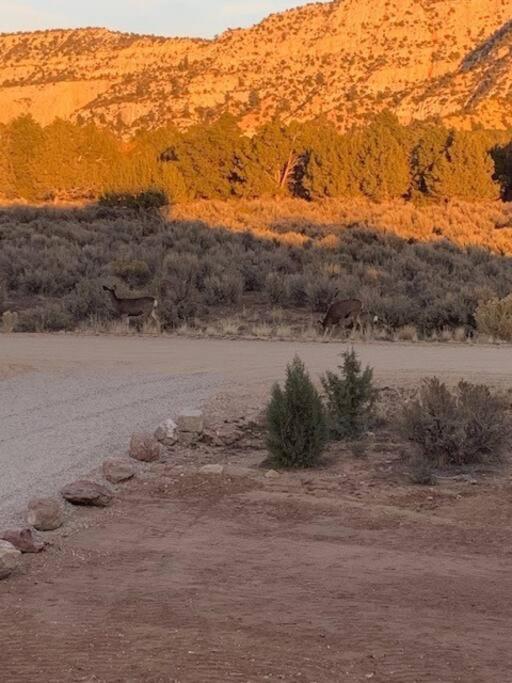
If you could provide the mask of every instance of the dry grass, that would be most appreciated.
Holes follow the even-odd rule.
[[[311,203],[296,199],[289,199],[280,201],[262,200],[227,202],[219,201],[209,201],[178,205],[172,209],[172,218],[180,220],[200,220],[211,226],[223,227],[236,231],[248,231],[261,239],[276,240],[282,244],[303,245],[311,241],[302,231],[306,226],[317,225],[320,231],[313,243],[315,247],[323,249],[335,249],[339,243],[338,234],[350,226],[357,224],[363,227],[391,233],[403,238],[429,242],[445,238],[460,246],[478,246],[485,247],[497,253],[512,254],[512,206],[499,202],[475,204],[454,200],[446,204],[429,204],[419,205],[401,200],[377,203],[362,199],[355,199],[348,201],[328,200]]]

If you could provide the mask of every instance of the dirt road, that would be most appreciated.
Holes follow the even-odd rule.
[[[245,341],[201,340],[178,338],[155,338],[55,335],[0,335],[0,522],[8,523],[30,495],[54,491],[66,481],[88,471],[106,456],[124,452],[131,432],[140,429],[153,429],[160,421],[184,408],[197,406],[221,389],[246,393],[280,378],[286,365],[297,352],[315,375],[335,366],[344,345]],[[476,380],[497,383],[512,383],[512,349],[508,347],[449,345],[368,344],[356,346],[361,358],[375,368],[377,380],[383,383],[406,383],[428,374],[438,374],[453,381],[462,376]]]

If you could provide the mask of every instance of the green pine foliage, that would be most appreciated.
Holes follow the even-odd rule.
[[[301,360],[297,356],[288,367],[284,389],[278,383],[273,388],[271,400],[267,408],[267,445],[276,466],[288,468],[307,468],[317,465],[327,442],[326,418],[321,398],[313,384]]]
[[[367,429],[373,416],[377,395],[377,391],[373,384],[373,371],[369,366],[362,370],[360,362],[354,349],[343,354],[343,365],[339,367],[339,374],[328,371],[322,379],[322,384],[326,397],[329,428],[333,439],[357,438],[361,437]]]
[[[89,123],[82,125],[58,119],[43,128],[30,116],[21,116],[0,127],[0,198],[34,201],[53,199],[93,199],[108,192],[137,194],[150,188],[160,190],[174,202],[190,200],[295,196],[310,199],[365,197],[378,201],[404,197],[439,199],[454,197],[471,200],[493,200],[510,195],[512,184],[512,158],[510,134],[494,131],[450,131],[439,125],[417,124],[402,126],[390,112],[381,112],[364,126],[341,134],[325,116],[309,122],[284,122],[277,117],[264,125],[253,135],[243,134],[234,116],[225,114],[216,119],[205,115],[203,122],[183,132],[170,125],[154,130],[142,130],[129,139],[122,138],[119,133]]]
[[[495,171],[495,164],[488,151],[484,141],[480,139],[477,134],[473,133],[455,131],[450,134],[444,153],[437,158],[433,168],[433,175],[432,194],[437,197],[452,198],[457,198],[465,200],[497,200],[500,195],[500,189],[498,184],[493,178]]]

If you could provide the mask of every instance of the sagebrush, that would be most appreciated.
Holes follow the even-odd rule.
[[[401,426],[405,437],[418,447],[421,454],[433,467],[462,466],[499,461],[510,444],[512,433],[512,423],[506,400],[487,386],[461,381],[453,391],[437,378],[425,380],[416,399],[404,405],[401,416]]]
[[[507,341],[512,341],[512,293],[503,299],[493,299],[489,301],[481,303],[478,307],[476,313],[476,319],[479,331],[492,337]]]
[[[107,207],[59,208],[18,207],[0,210],[0,282],[4,291],[0,296],[0,313],[9,309],[20,313],[18,330],[44,330],[48,317],[53,329],[69,329],[93,320],[108,321],[113,314],[101,284],[117,284],[121,296],[153,295],[159,299],[159,314],[167,330],[182,325],[199,326],[237,315],[259,325],[273,325],[273,311],[277,306],[283,314],[280,322],[299,328],[313,326],[337,292],[344,298],[358,297],[386,329],[411,329],[413,338],[449,330],[470,328],[479,301],[505,297],[512,289],[512,259],[481,248],[463,248],[445,240],[430,243],[392,235],[389,228],[368,229],[368,219],[353,223],[356,213],[340,214],[341,208],[316,207],[316,213],[304,204],[232,206],[231,210],[251,223],[261,214],[272,229],[262,230],[229,222],[228,207],[225,215],[209,204],[203,206],[204,220],[165,218],[155,211],[147,212]],[[420,212],[403,217],[416,223],[423,216]],[[448,219],[459,224],[459,212]]]

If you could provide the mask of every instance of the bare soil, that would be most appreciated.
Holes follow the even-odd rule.
[[[114,506],[106,511],[76,510],[63,531],[52,534],[52,545],[43,555],[26,557],[19,574],[0,584],[3,681],[104,682],[300,681],[321,683],[337,681],[472,682],[512,680],[512,591],[510,535],[512,512],[510,470],[479,472],[470,477],[444,480],[437,486],[427,488],[411,486],[405,475],[400,443],[389,433],[378,433],[365,459],[355,459],[340,446],[333,446],[323,466],[315,471],[288,473],[270,480],[259,465],[264,458],[253,407],[241,410],[234,425],[218,421],[214,430],[222,440],[168,453],[165,462],[147,466],[137,479],[121,488]],[[227,469],[221,476],[203,475],[197,469],[206,462],[223,462]],[[209,419],[219,418],[217,402],[210,405]]]

